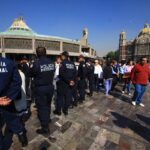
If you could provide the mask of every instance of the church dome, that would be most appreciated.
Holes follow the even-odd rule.
[[[37,34],[30,28],[29,27],[26,23],[24,19],[22,18],[24,17],[20,17],[16,19],[15,19],[12,24],[8,29],[8,30],[2,33],[5,35],[20,35],[29,36],[33,36]]]
[[[145,24],[143,29],[142,29],[141,33],[145,34],[149,34],[150,32],[150,28],[148,24]]]
[[[24,30],[28,31],[31,30],[27,25],[23,18],[24,17],[20,17],[16,19],[15,19],[10,28],[8,29],[12,30],[21,29],[19,30]]]

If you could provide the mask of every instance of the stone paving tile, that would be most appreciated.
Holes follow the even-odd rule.
[[[119,145],[122,150],[131,150],[131,148],[130,139],[126,137],[122,136],[121,136],[119,141]]]
[[[90,150],[102,150],[102,148],[100,147],[101,146],[95,143],[93,143],[89,149]]]
[[[52,145],[48,148],[46,149],[49,150],[62,150],[62,148],[58,147],[58,146],[54,144]]]
[[[97,128],[93,126],[89,131],[86,136],[87,137],[94,139],[95,139],[98,133],[98,131],[101,129],[97,130],[99,128]]]
[[[146,148],[144,144],[140,142],[132,140],[131,140],[130,144],[131,142],[131,150],[145,150]]]
[[[93,142],[94,141],[90,138],[86,137],[85,138],[81,140],[79,144],[77,145],[76,150],[88,150]]]
[[[58,132],[53,134],[54,138],[55,136],[56,138],[57,139],[55,144],[56,144],[60,147],[62,148],[71,140],[73,136],[75,136],[76,133],[79,132],[79,131],[81,127],[81,125],[77,123],[75,123],[66,131],[68,132],[62,133]]]
[[[106,134],[107,130],[105,129],[100,129],[100,130],[96,138],[95,139],[94,143],[100,146],[100,147],[104,147],[105,143],[106,145],[107,139]]]
[[[85,102],[84,105],[86,107],[92,106],[91,105],[95,102],[93,101],[87,101],[89,102]]]
[[[63,148],[63,150],[76,150],[77,144],[78,144],[76,139],[72,139],[71,141],[66,144]]]
[[[146,150],[150,150],[150,145],[146,145],[145,148]]]
[[[92,114],[94,114],[98,112],[98,109],[96,108],[92,108],[94,109],[90,109],[89,113]]]
[[[108,141],[107,141],[104,147],[105,147],[104,150],[120,150],[119,146],[116,144],[112,142]]]
[[[110,141],[118,145],[119,143],[120,138],[120,134],[113,132],[107,131],[107,136],[106,134],[108,141]]]

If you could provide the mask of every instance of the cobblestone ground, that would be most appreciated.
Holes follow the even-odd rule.
[[[32,116],[26,125],[28,131],[29,145],[23,150],[76,150],[150,150],[150,106],[149,102],[150,98],[150,88],[149,86],[144,98],[145,108],[138,106],[131,106],[131,98],[126,94],[122,95],[119,91],[112,93],[112,97],[106,97],[103,92],[97,94],[96,92],[92,98],[87,97],[85,102],[77,107],[69,110],[69,115],[66,117],[62,116],[58,118],[52,114],[52,123],[50,123],[50,128],[51,132],[50,136],[37,135],[35,131],[40,125],[38,120],[36,116],[36,109],[32,107]],[[12,146],[11,150],[20,150],[21,147],[16,136],[14,136],[14,142]],[[58,124],[63,125],[58,127]]]

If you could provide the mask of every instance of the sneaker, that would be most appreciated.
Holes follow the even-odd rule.
[[[132,101],[132,105],[136,106],[136,102],[134,101]]]
[[[126,93],[124,92],[126,91],[122,91],[122,94]]]
[[[138,104],[142,107],[144,107],[146,106],[142,103]]]

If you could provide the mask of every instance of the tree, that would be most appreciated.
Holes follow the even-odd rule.
[[[111,51],[106,54],[106,59],[111,60],[116,59],[114,60],[119,60],[119,51],[117,50],[115,51]]]

